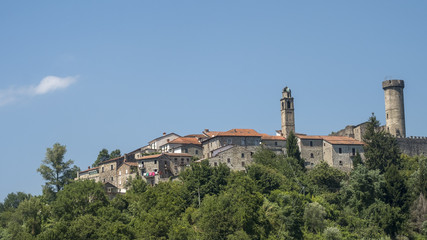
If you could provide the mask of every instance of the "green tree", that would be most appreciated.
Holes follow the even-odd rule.
[[[18,208],[19,204],[23,201],[31,198],[31,194],[27,194],[22,192],[17,192],[15,193],[9,193],[4,200],[3,204],[2,205],[3,209],[2,210],[4,211],[13,208],[15,209]],[[2,212],[1,210],[0,212]]]
[[[287,155],[288,157],[295,158],[298,162],[302,169],[305,169],[304,162],[305,161],[301,158],[301,154],[298,146],[297,139],[294,133],[291,131],[288,136],[286,140],[286,149]]]
[[[393,207],[397,207],[402,208],[405,212],[408,208],[408,191],[407,187],[405,183],[405,179],[403,178],[395,165],[390,165],[387,169],[384,175],[385,181],[384,198],[384,202],[389,204]]]
[[[352,172],[348,181],[344,182],[341,190],[342,200],[343,200],[342,204],[350,206],[354,211],[359,212],[368,207],[375,202],[375,199],[383,199],[383,191],[385,183],[384,176],[379,173],[379,170],[368,170],[365,166],[361,165]]]
[[[110,159],[110,154],[109,154],[107,149],[103,148],[99,153],[97,158],[95,162],[92,165],[92,167],[96,167],[97,166],[102,162],[106,160]]]
[[[67,184],[71,182],[76,176],[79,170],[77,166],[70,167],[74,163],[72,160],[64,161],[64,156],[66,152],[66,146],[55,143],[52,148],[47,148],[46,156],[39,168],[37,170],[47,182],[46,181],[46,186],[55,188],[54,191],[59,192]]]
[[[353,159],[353,168],[357,168],[359,165],[363,165],[364,164],[363,162],[360,154],[358,150],[356,153],[356,155]]]
[[[110,155],[110,159],[112,159],[117,158],[121,156],[121,151],[118,149],[111,151]]]
[[[380,128],[380,123],[373,114],[369,119],[369,120],[365,134],[363,137],[363,139],[366,144],[364,147],[366,162],[367,167],[372,170],[379,169],[380,173],[384,173],[389,165],[393,164],[399,167],[400,163],[400,150],[398,146],[397,141],[394,137]]]
[[[27,228],[27,232],[28,232],[33,236],[34,236],[38,235],[41,231],[42,222],[44,218],[45,206],[40,200],[40,198],[36,197],[32,197],[34,198],[27,199],[22,202],[21,203],[18,208],[18,212],[23,218],[24,226],[28,227]]]
[[[326,162],[322,161],[321,163],[316,165],[313,169],[308,171],[307,175],[309,183],[311,188],[318,192],[330,191],[335,192],[339,190],[341,181],[346,177],[345,173],[335,168],[329,166]]]
[[[318,202],[308,203],[304,211],[304,219],[305,225],[309,231],[316,233],[318,233],[322,232],[325,226],[325,222],[326,212],[324,207],[318,203],[316,203]]]

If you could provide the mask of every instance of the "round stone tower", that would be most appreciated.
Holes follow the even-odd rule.
[[[386,130],[391,134],[396,137],[406,137],[405,119],[404,104],[404,95],[403,91],[404,87],[404,80],[387,80],[382,82],[382,86],[384,90],[385,100],[386,122]]]

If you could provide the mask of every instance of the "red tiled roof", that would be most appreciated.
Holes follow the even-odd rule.
[[[160,157],[162,154],[157,154],[153,155],[150,155],[144,156],[140,158],[138,158],[138,160],[142,160],[156,158]]]
[[[285,137],[281,136],[276,136],[265,134],[261,134],[262,141],[263,140],[272,140],[285,141],[286,139]]]
[[[94,170],[99,169],[99,167],[95,167],[93,168],[87,169],[83,171],[78,172],[80,173],[83,173]]]
[[[185,153],[163,153],[161,154],[149,155],[141,157],[142,158],[136,159],[138,160],[142,160],[158,158],[162,156],[163,155],[169,156],[172,157],[192,157],[192,155]]]
[[[202,144],[198,141],[198,139],[194,137],[179,137],[181,138],[177,138],[169,142],[171,144],[191,144],[198,145]]]
[[[138,163],[136,162],[125,162],[124,164],[131,166],[138,166]]]
[[[169,156],[174,157],[192,157],[192,155],[185,153],[165,153],[163,154]]]
[[[232,129],[230,130],[225,132],[213,131],[205,132],[207,131],[203,132],[210,137],[225,136],[255,136],[259,137],[262,135],[252,129]]]
[[[115,161],[121,159],[119,158],[124,158],[124,156],[121,156],[119,157],[107,160],[104,161],[99,164],[102,164]]]
[[[355,139],[351,138],[352,137],[340,136],[324,136],[323,139],[328,142],[334,145],[364,145],[364,143]]]
[[[323,140],[331,144],[336,145],[364,145],[364,143],[350,137],[342,136],[313,136],[301,135],[297,135],[298,138],[306,140]]]
[[[190,134],[183,137],[191,137],[199,138],[203,138],[207,137],[203,134]]]
[[[323,140],[323,136],[314,136],[300,135],[296,135],[296,137],[301,139],[316,140]]]

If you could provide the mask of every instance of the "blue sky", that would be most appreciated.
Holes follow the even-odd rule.
[[[201,132],[205,128],[224,131],[234,128],[253,128],[259,132],[273,134],[280,126],[280,101],[282,87],[289,86],[295,98],[296,131],[301,133],[325,135],[351,124],[358,124],[368,119],[373,111],[384,124],[384,98],[381,82],[385,79],[405,79],[406,135],[427,136],[425,104],[427,40],[427,1],[251,1],[0,1],[0,116],[0,159],[4,170],[0,177],[1,190],[0,201],[10,192],[22,191],[33,194],[40,194],[43,180],[36,171],[45,155],[46,148],[58,142],[67,146],[66,159],[72,159],[83,169],[92,164],[101,149],[121,149],[122,153],[131,151],[166,132],[175,132],[182,135]]]

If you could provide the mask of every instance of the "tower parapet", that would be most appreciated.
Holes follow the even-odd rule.
[[[386,130],[391,134],[396,137],[401,138],[405,138],[406,136],[405,116],[404,107],[404,95],[403,90],[405,85],[403,80],[387,80],[382,82],[382,86],[384,91],[385,99],[386,124]]]

